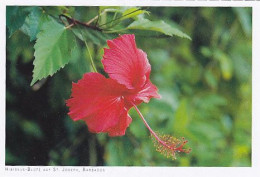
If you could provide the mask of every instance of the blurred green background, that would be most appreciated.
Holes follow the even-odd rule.
[[[153,99],[147,104],[141,104],[139,108],[150,125],[155,131],[180,137],[184,137],[190,142],[186,145],[192,148],[191,154],[180,154],[175,161],[168,159],[155,151],[152,140],[142,121],[134,110],[129,110],[133,120],[124,137],[109,137],[105,134],[90,134],[83,121],[74,122],[67,116],[68,110],[64,101],[70,97],[72,81],[76,82],[81,79],[83,74],[91,71],[86,48],[80,42],[78,46],[78,50],[71,62],[53,76],[43,80],[31,87],[34,52],[33,46],[36,41],[30,41],[29,37],[20,30],[16,32],[9,38],[7,34],[6,85],[6,165],[71,165],[144,166],[251,166],[251,152],[252,64],[252,41],[251,8],[227,8],[151,7],[146,10],[151,12],[148,18],[154,20],[163,20],[180,29],[191,37],[192,41],[178,37],[166,38],[147,37],[140,35],[136,35],[137,46],[146,52],[152,67],[151,80],[159,89],[162,99]],[[97,15],[98,7],[69,7],[68,13],[73,13],[74,18],[87,21]],[[90,49],[100,72],[102,72],[102,65],[100,61],[105,45],[90,44]],[[46,11],[54,16],[60,14],[61,7],[44,7]]]

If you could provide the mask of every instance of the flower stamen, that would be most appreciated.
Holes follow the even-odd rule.
[[[140,111],[135,104],[131,102],[137,112],[150,132],[152,137],[153,137],[154,143],[155,148],[156,146],[156,151],[157,151],[166,156],[167,158],[172,157],[173,160],[177,159],[176,158],[176,152],[178,152],[189,153],[191,150],[191,148],[187,149],[183,149],[183,146],[189,142],[183,137],[181,140],[170,135],[159,135],[159,133],[155,133],[148,124]]]

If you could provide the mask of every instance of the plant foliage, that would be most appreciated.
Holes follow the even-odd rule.
[[[8,6],[6,13],[7,20],[6,75],[6,165],[72,165],[153,166],[251,166],[252,67],[252,8],[230,7],[223,8],[217,7],[188,8],[188,7],[78,7],[60,6],[42,7]],[[126,136],[111,138],[104,134],[90,134],[83,122],[74,122],[68,117],[65,102],[69,97],[71,92],[71,82],[77,82],[84,73],[93,71],[90,60],[91,55],[99,73],[105,74],[101,60],[106,41],[125,33],[135,33],[137,46],[146,52],[152,67],[151,79],[154,84],[158,86],[161,99],[157,100],[153,99],[149,104],[140,106],[140,110],[151,126],[157,129],[159,134],[169,134],[177,137],[184,136],[189,142],[192,152],[188,155],[182,155],[175,161],[165,159],[162,155],[155,151],[142,122],[134,110],[129,112],[134,121],[126,132]]]

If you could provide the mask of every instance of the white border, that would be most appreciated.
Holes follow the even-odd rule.
[[[260,165],[260,119],[259,121],[260,113],[260,84],[259,80],[260,74],[260,1],[196,1],[198,0],[193,1],[181,0],[177,1],[165,0],[105,0],[94,0],[96,1],[78,0],[77,2],[69,0],[56,1],[52,0],[32,0],[28,1],[22,0],[5,0],[0,2],[0,52],[1,59],[0,60],[1,73],[0,82],[0,96],[1,100],[0,105],[1,114],[0,125],[0,176],[55,176],[61,176],[63,177],[79,175],[84,176],[130,176],[148,176],[152,177],[163,176],[203,177],[233,177],[231,176],[238,177],[259,177],[260,175],[259,169]],[[253,103],[252,118],[252,167],[93,167],[93,169],[101,168],[105,170],[105,172],[66,172],[68,173],[60,172],[6,172],[5,169],[5,95],[5,77],[6,73],[5,66],[6,55],[5,57],[6,40],[5,15],[6,5],[72,5],[77,6],[81,5],[88,6],[111,5],[124,6],[124,5],[133,6],[195,6],[193,7],[202,6],[207,6],[218,7],[222,6],[253,7],[253,52],[252,67],[253,73],[252,82],[252,99]],[[82,167],[70,167],[73,168],[77,168],[82,171]],[[57,167],[61,171],[63,167]],[[45,167],[39,167],[42,169]]]
[[[1,114],[0,125],[0,168],[0,174],[2,174],[4,169],[1,168],[4,167],[5,163],[5,118],[5,105],[6,101],[5,94],[5,86],[6,70],[5,66],[6,58],[6,30],[5,26],[6,22],[5,15],[6,11],[5,6],[4,7],[1,3],[0,10],[1,14],[0,15],[0,21],[3,23],[0,23],[0,67],[1,67],[0,72],[1,72],[0,77],[0,99],[1,97],[0,104],[0,110]]]
[[[260,93],[259,95],[260,87],[259,77],[260,75],[259,69],[260,67],[260,35],[260,7],[260,3],[259,1],[258,6],[253,6],[253,21],[252,25],[253,29],[252,41],[253,45],[252,66],[252,96],[252,167],[255,168],[260,167],[260,143],[259,139],[260,133],[260,123],[259,119],[260,115]]]

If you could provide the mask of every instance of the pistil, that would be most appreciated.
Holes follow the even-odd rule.
[[[135,104],[131,102],[138,114],[151,134],[155,139],[156,143],[155,141],[156,150],[165,155],[168,157],[173,157],[171,158],[176,159],[175,154],[177,152],[181,152],[188,153],[192,150],[190,149],[183,149],[183,147],[188,141],[183,138],[180,140],[176,138],[169,135],[164,135],[160,136],[155,133],[151,128],[140,111]]]

